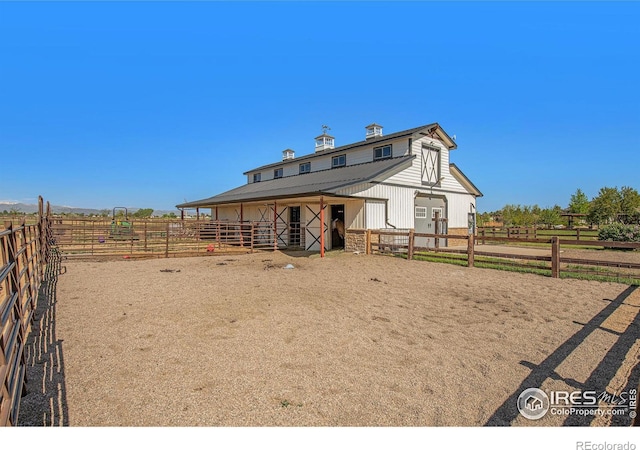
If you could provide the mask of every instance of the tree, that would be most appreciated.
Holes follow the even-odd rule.
[[[557,205],[552,208],[546,208],[540,211],[540,222],[548,228],[552,228],[554,225],[558,225],[561,220],[560,212],[561,208]]]
[[[575,193],[571,196],[569,204],[568,209],[570,213],[579,214],[589,214],[589,207],[590,203],[587,196],[582,190],[578,188]]]
[[[164,218],[175,218],[177,217],[175,213],[171,212],[172,213],[165,214],[161,217]]]
[[[142,208],[144,209],[139,209],[134,213],[132,215],[133,217],[140,218],[148,218],[152,215],[154,210],[150,208]]]
[[[587,218],[592,223],[599,224],[607,224],[615,222],[620,211],[622,197],[621,194],[616,187],[604,187],[600,189],[598,196],[591,201],[589,212]]]
[[[636,189],[627,186],[623,186],[620,191],[620,220],[624,223],[637,223],[640,216],[640,195]]]

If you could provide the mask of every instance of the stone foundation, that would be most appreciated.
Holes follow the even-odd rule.
[[[353,252],[357,251],[362,253],[366,253],[366,230],[362,229],[347,229],[345,232],[345,251],[349,252]]]

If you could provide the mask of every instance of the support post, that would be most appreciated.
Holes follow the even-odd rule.
[[[274,215],[273,220],[274,218],[273,227],[274,237],[273,250],[276,251],[278,247],[277,244],[277,201],[274,200]]]
[[[216,206],[215,209],[215,220],[217,221],[219,220],[218,213],[218,206]]]
[[[243,234],[242,225],[244,221],[243,212],[243,203],[241,203],[240,206],[240,231],[239,229],[240,235],[240,246],[243,247],[244,245],[244,241]]]
[[[414,247],[414,240],[415,238],[414,233],[415,233],[414,229],[410,229],[409,231],[408,246],[407,260],[410,261],[413,259]]]
[[[181,209],[181,220],[183,221],[185,220],[185,216],[184,209]]]
[[[483,228],[481,232],[482,236],[482,244],[485,245],[485,234],[486,230]]]
[[[170,224],[168,220],[166,224],[165,235],[165,258],[168,258],[169,250],[169,240]]]
[[[196,208],[196,220],[199,220],[200,218],[199,208]]]
[[[321,258],[324,258],[325,254],[325,246],[324,213],[324,203],[322,195],[320,198],[320,254]]]
[[[468,238],[468,247],[467,251],[468,261],[468,267],[473,267],[474,265],[474,254],[475,236],[473,235],[469,235]]]
[[[559,237],[555,236],[551,238],[552,250],[552,278],[559,278],[560,274],[560,250]]]
[[[372,234],[370,229],[367,229],[366,232],[365,250],[365,254],[370,255],[371,253],[371,234]]]
[[[439,226],[440,221],[439,220],[440,218],[439,211],[435,211],[434,216],[436,217],[434,218],[435,224],[435,232],[434,234],[438,235],[440,227]],[[435,236],[435,249],[437,250],[439,247],[439,238]]]

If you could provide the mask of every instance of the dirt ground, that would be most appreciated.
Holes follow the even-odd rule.
[[[639,323],[640,290],[619,284],[549,278],[533,275],[374,256],[332,253],[326,258],[277,252],[246,255],[172,259],[99,261],[62,261],[61,274],[46,284],[50,309],[41,301],[28,354],[29,394],[22,399],[21,425],[122,426],[466,426],[499,425],[537,426],[630,424],[629,416],[613,419],[550,415],[533,422],[517,414],[516,399],[525,388],[614,391],[638,387]]]

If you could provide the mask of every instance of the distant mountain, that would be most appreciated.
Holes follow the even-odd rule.
[[[13,202],[0,202],[0,214],[5,211],[10,212],[15,211],[19,213],[31,214],[38,212],[38,205],[34,204],[28,204]],[[99,215],[104,211],[99,209],[73,207],[56,205],[51,205],[51,210],[53,214],[74,214],[95,215]],[[176,209],[177,210],[154,210],[153,216],[160,216],[172,213],[172,212],[178,216],[180,215],[180,211]],[[129,215],[135,213],[139,208],[128,208]],[[111,211],[109,208],[109,216],[111,215]]]

